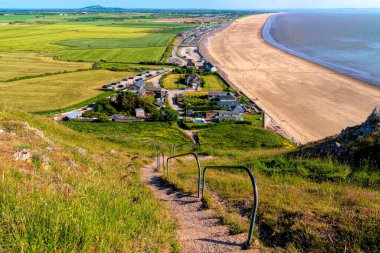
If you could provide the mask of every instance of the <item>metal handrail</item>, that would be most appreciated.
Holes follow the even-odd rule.
[[[256,181],[254,176],[252,172],[248,167],[244,166],[205,166],[203,172],[203,177],[202,197],[203,199],[205,190],[206,182],[206,170],[209,169],[242,169],[246,171],[248,173],[252,183],[253,189],[254,200],[253,203],[253,208],[252,215],[250,223],[250,227],[248,237],[248,241],[247,239],[246,245],[248,248],[251,244],[254,230],[254,226],[256,218],[258,205],[258,193]]]
[[[201,165],[198,156],[193,152],[188,152],[190,153],[186,153],[173,156],[167,158],[166,167],[166,175],[170,174],[169,173],[169,164],[170,160],[177,158],[191,155],[194,156],[195,159],[197,164],[198,170],[198,198],[200,198],[201,192]]]
[[[160,155],[162,156],[163,170],[165,173],[165,155],[163,151],[162,151],[160,147],[157,147],[157,171],[160,171],[161,165]]]

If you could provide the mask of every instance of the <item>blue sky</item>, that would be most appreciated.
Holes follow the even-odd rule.
[[[371,8],[380,7],[380,0],[0,0],[0,8],[72,8],[83,7],[91,5],[99,5],[115,7],[134,8],[202,8],[225,9],[246,9],[269,8]]]

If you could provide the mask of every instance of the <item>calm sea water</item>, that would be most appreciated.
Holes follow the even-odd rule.
[[[380,86],[380,13],[353,13],[337,12],[335,13],[288,13],[276,15],[271,18],[266,25],[263,31],[264,38],[270,43],[288,52],[319,64],[339,72],[359,79]]]

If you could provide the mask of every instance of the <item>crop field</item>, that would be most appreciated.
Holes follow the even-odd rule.
[[[173,34],[169,33],[153,33],[140,37],[136,38],[114,39],[88,39],[74,40],[62,41],[55,43],[57,44],[70,47],[77,49],[93,49],[116,48],[126,48],[130,47],[134,48],[155,47],[166,47],[173,37]]]
[[[32,53],[0,53],[0,81],[4,81],[27,76],[40,75],[51,73],[55,73],[65,71],[74,71],[80,69],[90,69],[92,64],[86,63],[82,63],[64,62],[56,61],[51,58],[38,56]]]
[[[134,75],[136,73],[124,72],[113,72],[105,70],[98,70],[94,71],[86,71],[49,76],[38,78],[28,79],[7,83],[3,83],[0,87],[0,103],[4,105],[25,110],[29,112],[50,110],[62,108],[70,106],[99,95],[101,92],[99,88],[105,84],[121,80],[123,78]]]
[[[168,146],[174,143],[186,143],[191,145],[192,141],[182,133],[176,124],[173,124],[161,122],[146,122],[124,123],[99,123],[77,122],[61,122],[66,126],[71,128],[77,131],[94,135],[98,138],[116,143],[119,143],[127,147],[146,151],[154,149],[158,143],[163,146]]]
[[[157,62],[161,60],[162,55],[165,51],[166,47],[149,47],[147,48],[125,48],[103,49],[75,50],[64,50],[54,53],[54,56],[57,56],[60,60],[71,61],[100,62],[98,61],[116,62],[120,62],[135,63],[153,61]]]
[[[146,28],[120,27],[97,26],[91,25],[73,25],[62,24],[58,25],[21,25],[17,26],[13,25],[3,26],[0,27],[0,39],[2,43],[0,45],[0,51],[4,52],[25,51],[47,52],[65,49],[64,46],[57,45],[53,43],[61,41],[84,39],[96,39],[100,38],[109,39],[136,38],[140,38],[145,36],[152,32],[152,29]]]

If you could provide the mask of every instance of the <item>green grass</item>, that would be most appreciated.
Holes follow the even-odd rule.
[[[261,149],[278,148],[290,146],[289,141],[278,136],[271,132],[263,130],[264,129],[254,127],[250,125],[224,124],[218,124],[203,130],[199,131],[199,139],[206,152],[216,153],[234,150],[244,150]]]
[[[146,149],[149,147],[156,147],[158,144],[167,147],[177,143],[186,143],[190,145],[192,144],[191,140],[181,132],[176,124],[157,122],[146,122],[124,123],[102,123],[68,122],[63,122],[62,124],[80,132],[91,134],[101,139],[121,144],[129,148],[140,149]]]
[[[204,85],[203,90],[206,91],[222,91],[226,89],[227,87],[227,86],[223,80],[217,75],[203,75],[202,78],[204,81]]]
[[[169,74],[171,75],[167,75],[162,81],[162,84],[165,89],[177,89],[186,87],[186,85],[180,81],[182,79],[186,76],[182,74]]]
[[[125,48],[103,49],[74,50],[64,50],[56,52],[49,56],[56,56],[59,60],[70,61],[101,62],[99,61],[116,62],[134,63],[147,62],[159,62],[162,56],[165,51],[165,47],[148,47],[144,48]]]
[[[204,80],[204,84],[203,91],[207,92],[212,91],[221,91],[226,90],[227,86],[221,78],[217,75],[201,75],[202,79]],[[162,81],[165,88],[170,89],[176,89],[186,87],[186,85],[185,84],[180,82],[180,79],[185,77],[185,75],[183,74],[171,74],[167,76],[162,80]]]
[[[255,114],[251,115],[249,114],[245,114],[244,116],[244,120],[247,121],[251,122],[253,126],[260,127],[262,127],[262,119],[263,115],[261,114]]]
[[[56,61],[51,58],[45,57],[40,57],[35,54],[31,53],[0,53],[0,81],[6,81],[12,79],[25,77],[26,76],[41,75],[49,73],[54,73],[66,71],[74,71],[80,69],[90,69],[92,64],[84,63],[78,63],[64,62]]]
[[[72,106],[97,96],[103,93],[99,89],[105,84],[117,81],[134,74],[129,72],[114,72],[103,70],[98,70],[94,71],[86,71],[29,79],[2,84],[0,87],[0,103],[4,105],[10,106],[31,112],[61,109]]]
[[[46,52],[65,49],[66,47],[54,44],[55,43],[61,41],[84,39],[96,39],[100,38],[105,39],[140,38],[152,33],[152,30],[147,28],[121,27],[112,27],[88,25],[59,24],[54,24],[52,25],[38,25],[0,26],[0,39],[2,42],[0,45],[0,51],[5,52],[25,51]]]
[[[105,91],[99,95],[90,99],[84,101],[75,105],[70,106],[65,108],[57,109],[53,110],[45,111],[34,112],[34,114],[49,116],[53,116],[58,114],[75,110],[86,106],[91,105],[100,100],[104,98],[107,98],[115,94],[115,91]]]
[[[174,232],[177,226],[172,220],[167,209],[153,196],[151,191],[139,180],[139,168],[150,161],[117,144],[98,140],[90,135],[76,132],[46,118],[18,112],[11,113],[0,110],[0,128],[7,131],[0,135],[1,145],[0,159],[4,162],[0,163],[0,189],[2,193],[0,197],[0,251],[9,252],[53,252],[58,251],[73,252],[178,252],[178,245]],[[22,148],[27,148],[32,155],[30,161],[13,161],[13,154]],[[25,120],[31,126],[43,132],[45,137],[41,138],[33,131],[25,127]]]
[[[368,188],[358,187],[353,178],[349,166],[328,160],[312,159],[293,159],[278,155],[287,149],[268,149],[265,153],[263,149],[251,150],[237,150],[241,146],[237,144],[230,151],[201,161],[202,166],[211,165],[246,165],[252,169],[257,181],[259,193],[259,206],[255,235],[260,241],[262,249],[277,247],[283,248],[287,251],[328,252],[340,252],[348,248],[353,252],[376,252],[378,248],[380,235],[378,228],[380,224],[380,193],[378,188]],[[252,205],[252,185],[245,172],[237,170],[224,171],[208,170],[206,180],[207,191],[204,200],[207,206],[216,210],[223,223],[230,225],[231,233],[239,233],[248,231],[248,220]],[[171,165],[171,173],[165,179],[182,191],[196,193],[197,173],[193,163],[185,160],[179,160]],[[210,145],[203,143],[202,147]]]
[[[175,34],[169,33],[153,33],[137,38],[115,39],[86,39],[76,40],[60,41],[55,44],[71,47],[77,49],[94,49],[115,48],[125,48],[132,47],[130,48],[151,47],[166,47],[171,41]]]

